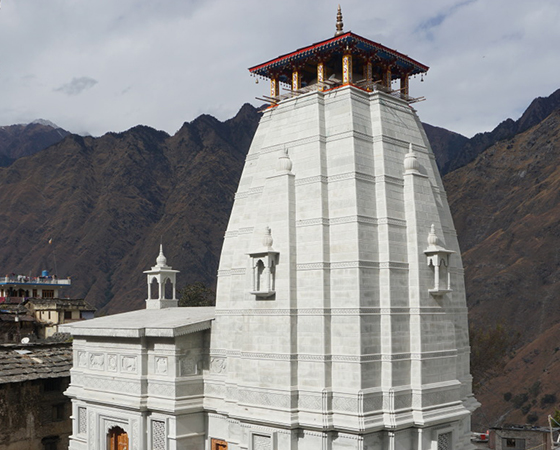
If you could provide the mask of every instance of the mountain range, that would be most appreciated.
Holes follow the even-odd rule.
[[[21,124],[5,126],[0,126],[0,167],[4,167],[9,166],[12,162],[21,157],[32,155],[60,141],[70,133],[51,122],[41,119],[39,119],[28,124]]]
[[[235,117],[223,123],[206,114],[185,125],[173,135],[141,125],[122,133],[109,133],[97,138],[76,136],[43,123],[0,127],[0,154],[8,161],[0,169],[0,225],[4,231],[0,239],[4,250],[0,255],[0,265],[8,273],[36,274],[44,268],[73,279],[66,295],[85,298],[98,308],[98,315],[143,308],[147,292],[143,271],[154,264],[161,241],[169,263],[179,271],[179,286],[199,281],[213,287],[223,237],[244,160],[260,116],[256,108],[245,104]],[[548,97],[535,99],[518,120],[507,119],[492,130],[469,138],[435,126],[424,124],[442,174],[462,250],[473,336],[483,337],[472,349],[485,364],[475,375],[476,395],[483,405],[475,414],[472,422],[480,429],[505,422],[545,424],[545,417],[560,405],[560,391],[554,382],[560,374],[560,307],[556,300],[560,293],[560,253],[558,247],[560,207],[560,89]],[[56,134],[55,143],[47,143]]]

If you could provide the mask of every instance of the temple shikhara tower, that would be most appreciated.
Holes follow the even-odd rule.
[[[467,316],[462,264],[456,234],[435,159],[414,108],[409,88],[409,77],[423,76],[428,67],[402,54],[343,29],[340,9],[335,36],[249,69],[253,75],[270,80],[270,92],[263,97],[271,104],[264,112],[246,160],[225,237],[219,268],[216,308],[175,308],[173,299],[165,300],[161,283],[174,282],[175,273],[160,256],[148,275],[148,286],[159,295],[148,301],[149,309],[102,318],[67,327],[75,336],[75,360],[69,392],[74,404],[72,449],[116,449],[121,441],[132,449],[279,450],[470,450],[470,414],[478,406],[471,389]]]

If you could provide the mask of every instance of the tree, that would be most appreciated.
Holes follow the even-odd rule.
[[[179,290],[180,297],[179,300],[179,306],[182,307],[215,306],[215,292],[211,289],[201,282],[196,282],[187,285],[183,288]]]
[[[473,376],[473,386],[476,390],[487,376],[502,369],[506,362],[506,357],[511,351],[514,346],[517,339],[508,335],[505,328],[500,324],[496,324],[495,328],[490,327],[478,328],[471,326],[469,332],[471,351],[471,373]]]

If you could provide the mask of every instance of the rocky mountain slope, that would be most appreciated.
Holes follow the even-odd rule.
[[[0,241],[4,249],[0,254],[0,267],[9,272],[34,274],[45,268],[64,276],[72,276],[72,286],[66,293],[71,296],[83,296],[103,313],[111,313],[144,307],[146,292],[143,271],[154,265],[161,239],[170,264],[181,272],[181,283],[201,281],[210,285],[214,283],[222,240],[244,159],[260,116],[252,106],[246,104],[234,118],[223,123],[209,116],[201,116],[191,123],[187,123],[173,136],[141,125],[122,133],[110,133],[98,138],[70,135],[57,144],[28,158],[17,159],[9,168],[0,169],[0,227],[3,231]]]
[[[543,120],[556,109],[560,107],[560,89],[549,96],[544,98],[540,97],[533,101],[518,120],[507,119],[490,132],[479,133],[469,139],[444,129],[424,124],[427,134],[437,158],[440,170],[443,175],[463,166],[474,160],[478,155],[499,141],[510,138],[529,129]]]
[[[516,352],[505,358],[505,368],[497,357],[494,366],[479,383],[478,397],[484,406],[474,415],[479,426],[490,425],[496,420],[516,423],[537,422],[543,424],[547,414],[560,405],[560,389],[555,382],[560,376],[559,350],[560,294],[560,109],[556,109],[541,122],[510,139],[499,142],[482,153],[471,163],[445,176],[444,181],[462,250],[471,324],[479,329],[492,330],[498,325],[505,330]],[[513,397],[520,395],[515,401],[506,400],[508,391]]]
[[[9,165],[15,160],[21,157],[34,154],[60,141],[70,133],[54,124],[44,120],[38,120],[31,123],[5,126],[0,126],[0,166],[5,167]]]

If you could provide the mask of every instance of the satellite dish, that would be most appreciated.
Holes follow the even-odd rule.
[[[21,343],[24,344],[28,344],[30,341],[29,337],[25,337],[21,339]]]

